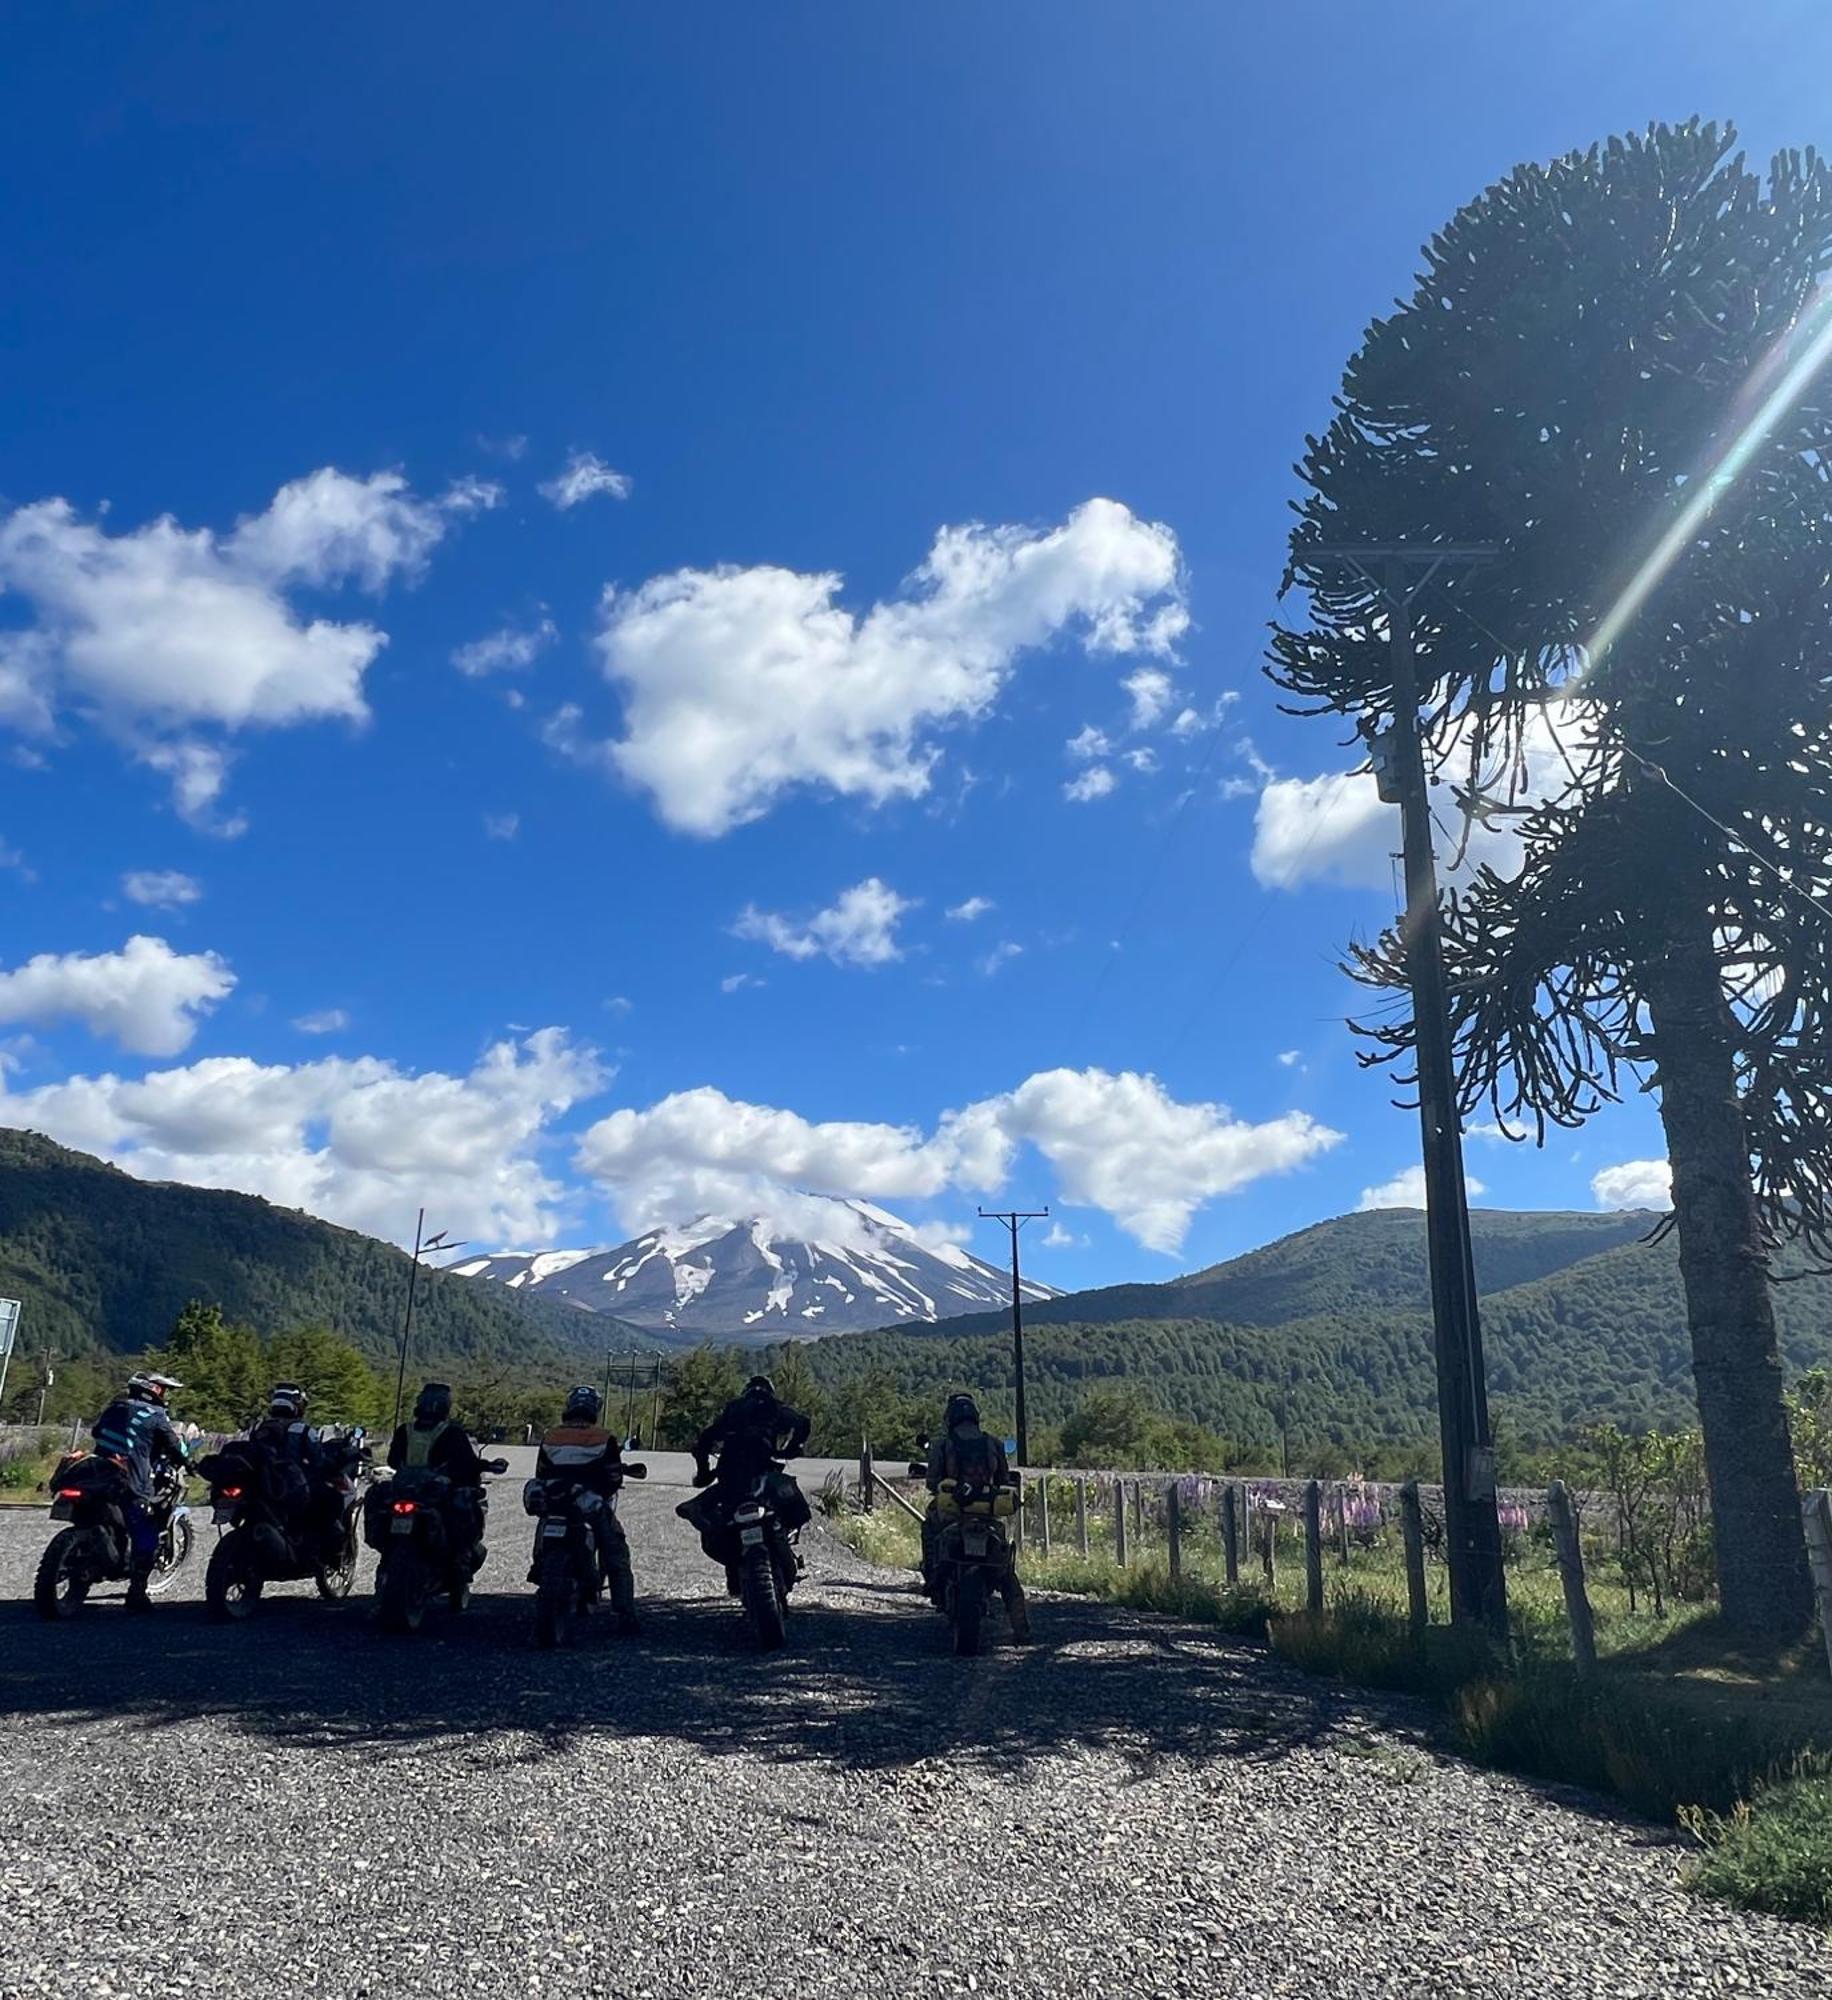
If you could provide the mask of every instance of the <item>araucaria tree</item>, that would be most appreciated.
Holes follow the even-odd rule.
[[[1517,856],[1482,867],[1444,909],[1451,1020],[1464,1111],[1485,1105],[1544,1141],[1548,1125],[1575,1125],[1632,1083],[1656,1090],[1666,1137],[1726,1620],[1749,1633],[1799,1630],[1812,1610],[1770,1289],[1769,1251],[1783,1237],[1832,1264],[1832,703],[1832,382],[1820,370],[1832,341],[1832,177],[1814,154],[1780,154],[1764,179],[1747,169],[1727,130],[1694,122],[1519,170],[1465,208],[1430,245],[1415,293],[1367,332],[1325,437],[1310,441],[1289,577],[1310,586],[1311,625],[1275,632],[1270,672],[1302,709],[1349,717],[1370,741],[1397,722],[1379,601],[1359,577],[1314,554],[1320,544],[1484,544],[1493,559],[1423,589],[1414,605],[1423,729],[1444,813],[1518,835]],[[1354,952],[1354,972],[1376,989],[1406,986],[1398,935]],[[1409,1008],[1364,1025],[1378,1060],[1406,1060],[1414,1042]]]

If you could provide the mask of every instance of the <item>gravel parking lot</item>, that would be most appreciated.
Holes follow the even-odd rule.
[[[471,1611],[403,1641],[376,1632],[365,1593],[339,1607],[289,1586],[248,1627],[212,1628],[198,1605],[202,1566],[145,1621],[128,1621],[112,1593],[67,1627],[40,1625],[26,1599],[48,1525],[41,1513],[0,1514],[0,1692],[7,1813],[0,1839],[0,1997],[311,1992],[327,1996],[577,1992],[621,1996],[1149,1995],[1262,1996],[1813,1994],[1832,1992],[1832,1947],[1816,1933],[1698,1903],[1678,1886],[1682,1854],[1659,1834],[1583,1802],[1436,1758],[1405,1705],[1304,1682],[1253,1651],[1172,1622],[1061,1600],[1037,1608],[1037,1645],[960,1663],[906,1579],[868,1568],[816,1528],[786,1652],[762,1658],[673,1508],[681,1489],[657,1483],[626,1496],[648,1629],[631,1642],[589,1623],[568,1653],[533,1651],[523,1522],[507,1489],[495,1509],[492,1558]]]

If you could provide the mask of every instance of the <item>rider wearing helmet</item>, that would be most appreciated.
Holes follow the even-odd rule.
[[[796,1481],[778,1469],[776,1461],[796,1456],[805,1445],[811,1425],[810,1417],[781,1402],[768,1375],[752,1375],[740,1396],[728,1402],[717,1419],[700,1434],[693,1447],[696,1489],[718,1484],[719,1492],[676,1510],[700,1530],[705,1551],[717,1560],[717,1523],[728,1503],[760,1476],[770,1479],[773,1499],[784,1526],[792,1531],[806,1525],[812,1515]],[[738,1570],[727,1564],[727,1591],[736,1596],[739,1587]],[[708,1464],[715,1450],[720,1454],[716,1474]]]
[[[633,1634],[641,1629],[636,1613],[633,1574],[627,1536],[611,1504],[623,1481],[621,1445],[601,1422],[602,1398],[596,1389],[583,1384],[569,1391],[559,1425],[544,1434],[537,1458],[536,1479],[565,1479],[599,1496],[603,1503],[589,1516],[596,1537],[601,1577],[607,1585],[619,1633]]]
[[[705,1486],[713,1480],[708,1464],[715,1449],[720,1455],[718,1475],[721,1480],[753,1477],[773,1459],[793,1457],[804,1448],[811,1425],[811,1419],[778,1400],[771,1378],[759,1373],[750,1378],[740,1396],[728,1402],[718,1418],[701,1433],[692,1448],[696,1463],[696,1486]]]
[[[482,1489],[484,1464],[463,1427],[452,1419],[453,1394],[449,1385],[428,1381],[419,1392],[410,1421],[395,1429],[386,1458],[392,1470],[424,1469],[446,1474],[455,1485]]]
[[[324,1465],[319,1436],[307,1423],[308,1393],[297,1384],[282,1382],[272,1389],[266,1414],[249,1430],[250,1441],[260,1449],[271,1470],[274,1496],[284,1512],[308,1510],[316,1497]]]
[[[90,1432],[100,1453],[118,1465],[131,1495],[127,1512],[132,1546],[126,1608],[138,1612],[151,1608],[147,1583],[155,1563],[161,1526],[156,1510],[155,1461],[164,1460],[182,1468],[188,1464],[188,1451],[166,1407],[169,1394],[183,1385],[164,1374],[142,1371],[131,1376],[123,1395],[112,1401],[97,1418]]]
[[[1002,1441],[983,1430],[977,1403],[969,1393],[955,1392],[945,1406],[943,1434],[928,1446],[925,1484],[934,1497],[945,1480],[969,1480],[994,1486],[1017,1485]],[[997,1580],[1014,1636],[1021,1641],[1029,1639],[1028,1603],[1016,1573],[1015,1552],[1009,1553]],[[941,1530],[940,1513],[933,1497],[922,1524],[922,1565],[925,1588],[933,1592],[935,1553]]]

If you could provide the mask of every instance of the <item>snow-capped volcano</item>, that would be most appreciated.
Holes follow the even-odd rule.
[[[651,1328],[760,1342],[868,1329],[907,1320],[933,1321],[1004,1304],[1010,1297],[1009,1274],[945,1241],[925,1241],[911,1224],[866,1202],[800,1195],[794,1200],[799,1234],[763,1217],[742,1221],[708,1216],[684,1227],[660,1227],[616,1248],[503,1254],[467,1260],[451,1268],[461,1275],[493,1280]],[[1023,1294],[1032,1300],[1056,1296],[1054,1289],[1026,1280]]]

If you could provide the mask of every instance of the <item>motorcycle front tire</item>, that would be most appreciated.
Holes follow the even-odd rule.
[[[148,1582],[149,1595],[160,1596],[173,1587],[192,1555],[194,1546],[193,1529],[188,1515],[173,1518],[161,1540],[159,1554]]]
[[[343,1541],[337,1562],[320,1565],[314,1575],[315,1586],[320,1597],[328,1601],[342,1601],[350,1595],[355,1580],[358,1564],[358,1545],[353,1527]]]

